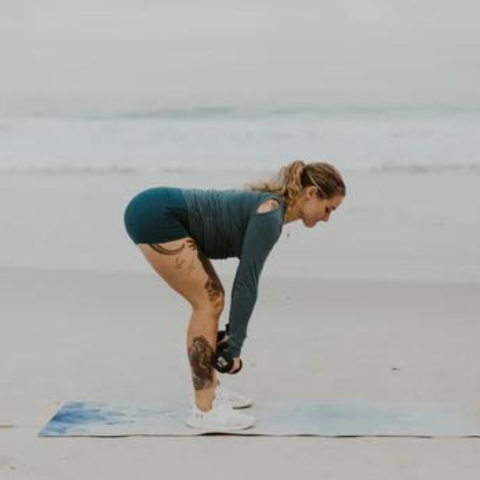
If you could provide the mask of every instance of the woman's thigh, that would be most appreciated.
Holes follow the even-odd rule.
[[[225,295],[223,286],[211,262],[201,251],[193,238],[187,237],[181,239],[159,243],[141,243],[137,244],[145,257],[159,275],[176,291],[190,303],[193,309],[204,308],[212,308],[219,313],[223,308]]]

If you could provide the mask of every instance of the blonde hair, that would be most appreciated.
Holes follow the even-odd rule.
[[[277,176],[273,179],[257,182],[245,184],[244,189],[251,191],[260,191],[272,193],[282,198],[288,206],[294,205],[305,187],[316,186],[318,197],[324,199],[331,199],[337,195],[346,196],[346,188],[343,180],[338,170],[332,165],[326,162],[312,162],[308,164],[301,160],[296,160],[281,168]]]

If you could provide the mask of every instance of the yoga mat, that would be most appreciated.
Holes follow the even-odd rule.
[[[389,436],[434,437],[440,436],[455,437],[478,436],[480,429],[471,426],[461,409],[453,405],[423,404],[387,404],[352,401],[332,402],[328,403],[316,401],[294,399],[296,400],[259,401],[252,407],[241,411],[255,416],[257,422],[255,426],[249,429],[225,433],[237,435],[303,436]],[[113,437],[138,435],[171,436],[192,436],[210,433],[206,430],[192,429],[183,423],[189,414],[190,405],[186,404],[162,405],[118,402],[110,403],[91,401],[72,401],[64,404],[38,435],[42,437],[85,436]]]

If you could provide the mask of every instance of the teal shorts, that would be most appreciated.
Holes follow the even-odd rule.
[[[129,236],[134,243],[158,243],[171,241],[190,236],[189,229],[189,223],[187,206],[181,188],[160,186],[146,189],[133,197],[128,204],[124,212],[124,225]]]

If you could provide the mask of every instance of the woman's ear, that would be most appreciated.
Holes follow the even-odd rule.
[[[306,190],[306,198],[311,199],[315,198],[317,195],[317,193],[318,189],[314,186],[308,186]]]

